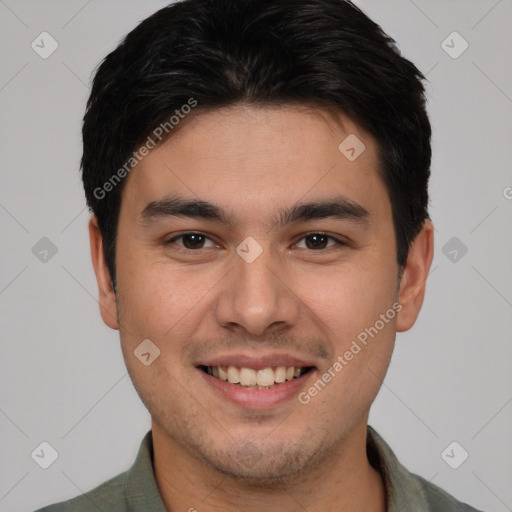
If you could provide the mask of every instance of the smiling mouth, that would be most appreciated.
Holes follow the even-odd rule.
[[[251,368],[231,366],[206,366],[202,365],[198,367],[209,375],[222,381],[226,381],[235,386],[243,388],[256,389],[271,389],[286,382],[299,378],[313,369],[313,367],[302,367],[288,366],[268,367],[257,370]]]

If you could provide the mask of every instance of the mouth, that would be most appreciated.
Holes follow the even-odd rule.
[[[238,388],[255,389],[266,390],[276,388],[289,381],[295,380],[312,371],[315,367],[309,366],[302,367],[296,366],[268,366],[263,368],[257,369],[245,367],[240,367],[232,365],[224,366],[210,366],[200,365],[198,368],[212,377],[221,381],[229,383]]]

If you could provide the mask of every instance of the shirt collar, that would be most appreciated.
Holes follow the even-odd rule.
[[[411,474],[399,461],[389,446],[372,427],[367,426],[367,454],[372,465],[380,472],[385,484],[387,496],[387,512],[398,512],[406,510],[413,504],[415,512],[429,512],[429,507],[420,481]],[[125,487],[125,493],[128,505],[128,512],[139,512],[143,510],[150,512],[167,512],[154,477],[152,431],[146,433],[141,443],[135,462],[127,472]]]
[[[424,493],[424,487],[419,479],[409,472],[399,461],[389,446],[372,427],[367,426],[367,451],[368,457],[373,466],[380,472],[385,484],[387,496],[387,512],[396,512],[408,510],[413,506],[415,512],[430,512],[430,508]]]
[[[141,443],[135,462],[128,471],[125,486],[125,493],[128,506],[128,512],[139,512],[143,510],[146,512],[167,512],[157,485],[153,465],[153,453],[152,430],[149,430],[146,434]]]

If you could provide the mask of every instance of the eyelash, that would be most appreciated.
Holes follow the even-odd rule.
[[[294,245],[307,238],[311,236],[316,235],[326,236],[329,240],[333,240],[335,244],[325,248],[321,249],[308,249],[313,252],[318,252],[325,251],[332,248],[336,246],[345,246],[349,244],[328,234],[323,232],[317,231],[313,231],[301,237]],[[200,232],[188,231],[190,232],[184,232],[171,238],[171,239],[164,241],[163,244],[166,247],[176,243],[176,241],[182,238],[187,235],[200,235],[211,241],[215,243],[212,239],[205,234]],[[197,252],[205,248],[193,249],[189,249],[185,247],[181,246],[179,250],[186,252]]]

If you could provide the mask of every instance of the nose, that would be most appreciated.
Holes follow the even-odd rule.
[[[268,335],[271,331],[284,329],[293,326],[299,319],[300,302],[293,290],[293,284],[276,261],[272,261],[270,250],[265,250],[258,258],[250,263],[238,256],[234,257],[234,268],[228,273],[216,300],[215,313],[218,324],[225,328],[242,331],[254,337]]]

